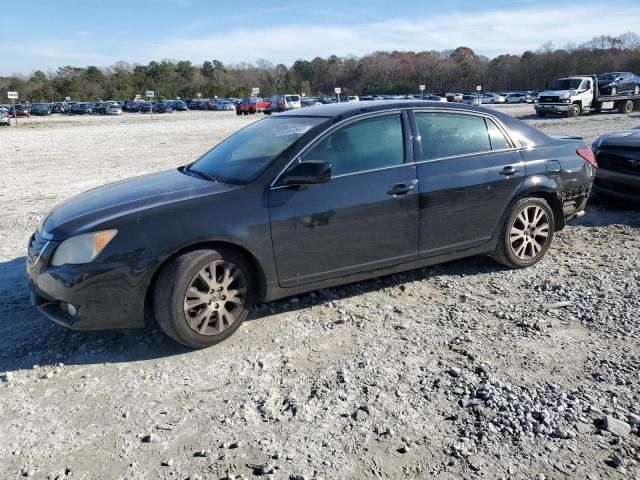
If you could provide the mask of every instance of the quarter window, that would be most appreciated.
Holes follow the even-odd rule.
[[[404,164],[404,148],[402,124],[400,114],[392,114],[362,120],[344,127],[330,134],[322,140],[306,154],[304,160],[323,160],[331,163],[332,171],[332,176]]]
[[[418,130],[421,138],[422,154],[423,160],[491,151],[491,146],[488,131],[483,117],[479,116],[453,113],[435,112],[416,112],[415,117]]]
[[[511,144],[504,135],[503,133],[496,125],[492,120],[486,119],[487,124],[492,148],[494,150],[501,150],[505,149],[512,148]]]

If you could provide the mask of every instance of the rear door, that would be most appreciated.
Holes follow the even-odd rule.
[[[420,197],[420,256],[428,257],[478,246],[489,241],[497,229],[503,213],[525,178],[525,167],[519,151],[506,134],[502,126],[489,117],[471,112],[431,111],[414,111],[414,118],[418,136],[417,169]]]

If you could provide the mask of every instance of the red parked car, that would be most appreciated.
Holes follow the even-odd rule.
[[[19,105],[15,105],[15,116],[18,117],[30,117],[31,115],[31,109],[30,105],[17,104]]]
[[[242,99],[240,103],[236,105],[236,111],[237,115],[241,115],[254,114],[258,112],[263,112],[270,107],[270,99],[263,99],[259,97],[247,97]]]
[[[216,111],[218,110],[218,106],[215,100],[209,100],[205,102],[206,108],[206,110],[211,110]]]

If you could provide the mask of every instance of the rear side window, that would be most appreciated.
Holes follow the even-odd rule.
[[[285,97],[287,102],[296,102],[300,101],[300,97],[296,95],[291,95],[293,96],[287,96]]]
[[[479,116],[453,113],[435,112],[416,112],[415,116],[417,127],[421,138],[422,154],[423,160],[491,151],[491,146],[487,126],[483,117]]]
[[[323,160],[331,163],[333,176],[404,164],[404,147],[402,125],[400,114],[391,114],[372,118],[359,121],[339,129],[323,139],[305,156],[305,160]]]
[[[503,133],[492,120],[486,119],[487,124],[492,148],[494,150],[500,150],[512,148],[511,144],[508,140]]]

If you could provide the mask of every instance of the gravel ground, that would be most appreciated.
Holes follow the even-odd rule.
[[[619,204],[593,203],[587,215],[560,232],[546,258],[532,269],[508,271],[486,258],[473,258],[258,306],[247,323],[228,341],[203,351],[189,351],[171,342],[153,327],[133,332],[71,332],[47,322],[29,306],[23,269],[26,241],[43,215],[61,200],[103,183],[184,164],[251,120],[231,113],[193,112],[150,117],[136,114],[119,117],[59,117],[21,120],[19,127],[0,131],[0,478],[85,479],[206,479],[267,477],[276,479],[411,478],[640,479],[640,209]],[[590,142],[603,133],[640,127],[640,115],[606,114],[575,119],[534,118],[531,106],[499,107],[550,133],[579,134]]]

